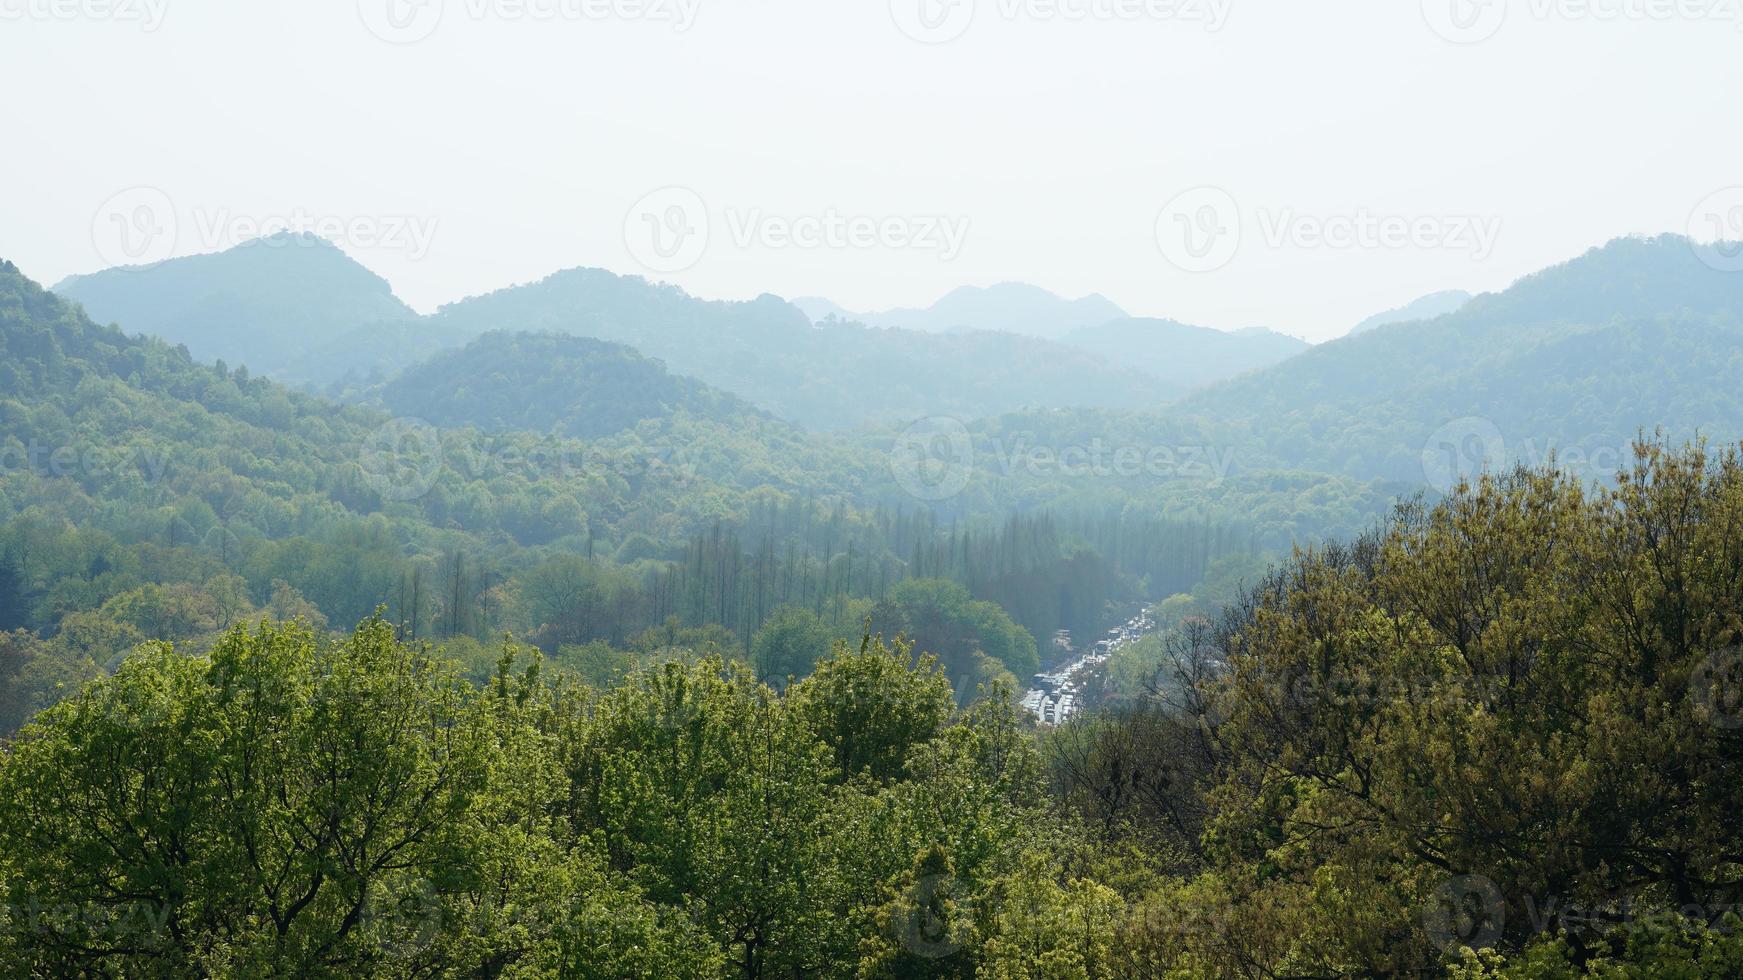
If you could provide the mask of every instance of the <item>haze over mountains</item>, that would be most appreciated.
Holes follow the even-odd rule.
[[[688,377],[669,374],[662,363],[623,345],[578,336],[498,331],[483,335],[462,348],[443,351],[403,372],[379,390],[379,401],[397,415],[414,416],[446,428],[471,427],[493,432],[527,430],[587,439],[613,435],[646,422],[665,422],[687,414],[741,426],[761,421],[767,416],[743,400]]]
[[[1505,446],[1505,457],[1541,461],[1553,448],[1587,465],[1612,466],[1641,429],[1728,439],[1743,433],[1743,404],[1731,379],[1743,375],[1743,280],[1683,237],[1620,239],[1491,294],[1438,293],[1358,326],[1347,338],[1317,346],[1266,330],[1224,332],[1163,320],[1125,317],[1067,328],[1074,309],[1099,317],[1112,307],[1100,298],[1064,302],[1030,286],[956,291],[920,329],[874,326],[828,317],[815,325],[800,307],[769,295],[745,303],[697,299],[673,287],[594,269],[575,269],[445,306],[430,317],[411,315],[384,284],[327,243],[306,239],[294,247],[247,246],[230,252],[75,278],[59,288],[102,319],[188,345],[197,358],[221,357],[295,383],[309,381],[440,424],[594,437],[688,414],[726,425],[764,413],[809,429],[903,426],[917,418],[1013,419],[976,428],[978,433],[1048,431],[1065,408],[1103,413],[1079,434],[1103,425],[1137,442],[1158,431],[1233,451],[1233,475],[1293,468],[1363,480],[1423,482],[1425,446],[1455,427],[1462,451]],[[1059,333],[1056,339],[982,327],[1001,308],[1025,331]],[[1499,462],[1480,451],[1459,465],[1470,470]]]
[[[817,429],[843,428],[937,415],[977,418],[1021,410],[1084,406],[1121,410],[1155,409],[1205,384],[1274,362],[1306,344],[1265,331],[1222,332],[1158,321],[1133,321],[1100,296],[1067,302],[1032,286],[958,289],[931,311],[911,311],[906,328],[827,318],[815,325],[799,307],[768,294],[747,302],[703,300],[670,286],[596,269],[574,269],[444,306],[432,316],[418,316],[393,297],[387,285],[328,242],[307,236],[277,236],[230,251],[69,278],[55,290],[83,305],[94,318],[186,345],[197,358],[217,357],[292,384],[354,398],[434,354],[497,330],[567,334],[618,343],[795,423]]]
[[[810,297],[792,300],[816,322],[829,316],[860,322],[870,326],[936,332],[995,330],[1060,340],[1075,330],[1125,318],[1129,314],[1098,293],[1072,301],[1030,284],[1011,282],[986,287],[966,286],[957,288],[927,308],[901,308],[872,313],[853,313],[824,298]]]
[[[1674,439],[1703,435],[1722,443],[1743,437],[1743,394],[1735,382],[1743,373],[1743,275],[1731,272],[1718,249],[1668,235],[1620,239],[1533,275],[1498,293],[1487,294],[1438,319],[1389,326],[1314,347],[1276,366],[1202,390],[1168,409],[1167,415],[1199,419],[1271,464],[1390,479],[1421,479],[1423,449],[1438,431],[1464,442],[1472,435],[1506,446],[1505,457],[1543,463],[1552,449],[1596,478],[1607,478],[1637,434],[1661,428]]]
[[[53,291],[79,302],[91,317],[101,323],[121,323],[131,333],[152,335],[185,345],[200,360],[220,359],[293,383],[320,381],[309,374],[308,352],[375,331],[357,329],[413,319],[417,314],[396,297],[388,283],[321,239],[312,236],[282,233],[244,243],[225,251],[173,259],[144,267],[120,267],[62,280]]]
[[[1377,314],[1362,321],[1352,328],[1348,335],[1360,334],[1379,327],[1396,323],[1430,319],[1455,312],[1466,304],[1474,297],[1464,290],[1445,290],[1422,297],[1402,307]]]

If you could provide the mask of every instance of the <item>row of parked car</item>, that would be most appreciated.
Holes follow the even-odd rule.
[[[1042,725],[1060,725],[1081,709],[1083,701],[1083,686],[1091,669],[1105,662],[1124,646],[1135,641],[1155,628],[1151,607],[1146,606],[1133,618],[1109,630],[1105,637],[1096,641],[1088,651],[1074,657],[1069,632],[1061,629],[1055,636],[1055,648],[1062,650],[1067,659],[1064,665],[1052,671],[1036,674],[1021,703],[1024,710],[1030,714]]]

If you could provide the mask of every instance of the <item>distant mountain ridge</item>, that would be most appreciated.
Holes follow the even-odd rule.
[[[1397,323],[1431,319],[1452,313],[1462,308],[1473,298],[1473,294],[1462,290],[1447,290],[1426,295],[1402,307],[1377,314],[1360,322],[1349,331],[1347,336],[1357,335],[1380,327]]]
[[[145,267],[126,267],[69,277],[53,287],[53,292],[79,303],[95,321],[118,324],[129,333],[151,335],[186,347],[198,360],[220,359],[294,384],[312,382],[303,366],[307,354],[370,325],[415,321],[418,315],[394,295],[390,285],[328,241],[315,236],[285,232],[243,243],[226,251],[171,259]]]
[[[956,288],[930,306],[861,313],[853,313],[826,299],[811,297],[793,301],[816,322],[830,315],[872,326],[929,332],[952,332],[978,330],[999,331],[1059,340],[1073,331],[1128,317],[1126,311],[1097,293],[1077,299],[1065,299],[1043,288],[1024,283],[1008,282],[987,287],[967,286]]]
[[[1142,370],[1173,386],[1192,389],[1274,364],[1307,350],[1311,345],[1302,340],[1256,327],[1233,332],[1189,325],[1165,319],[1127,318],[1077,330],[1064,338],[1066,343],[1096,353],[1110,362]]]
[[[1033,337],[974,330],[947,334],[881,329],[839,322],[818,330],[801,310],[770,294],[743,303],[695,298],[675,287],[597,269],[577,268],[445,305],[433,316],[418,316],[393,297],[387,284],[326,241],[281,235],[220,253],[174,259],[146,268],[112,270],[65,280],[59,290],[104,320],[188,346],[197,358],[219,358],[285,382],[350,398],[363,397],[407,368],[494,330],[557,333],[620,343],[790,421],[812,428],[842,428],[936,415],[983,417],[1011,411],[1072,405],[1126,409],[1158,407],[1186,391],[1134,370],[1111,366],[1092,353]]]
[[[1729,270],[1719,253],[1679,236],[1620,238],[1566,262],[1522,278],[1507,290],[1476,297],[1457,311],[1426,322],[1403,323],[1322,344],[1272,367],[1206,388],[1167,408],[1166,417],[1195,419],[1216,438],[1238,440],[1252,459],[1268,466],[1293,466],[1364,477],[1424,481],[1425,458],[1437,440],[1457,442],[1462,472],[1519,459],[1542,464],[1552,448],[1570,465],[1589,463],[1590,475],[1602,478],[1641,430],[1682,439],[1701,434],[1723,443],[1743,439],[1743,395],[1735,381],[1743,375],[1743,276]],[[1493,460],[1483,445],[1505,449]]]
[[[1129,410],[1161,405],[1184,392],[1139,372],[1110,365],[1094,354],[1044,339],[983,331],[937,334],[832,320],[816,327],[800,309],[771,294],[741,302],[698,299],[673,286],[583,267],[555,273],[535,283],[511,287],[443,306],[430,320],[434,332],[455,337],[507,328],[586,336],[626,344],[682,373],[744,398],[782,418],[813,428],[842,428],[934,416],[985,417],[1028,408],[1083,404]]]

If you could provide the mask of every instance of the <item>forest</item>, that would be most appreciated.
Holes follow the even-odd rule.
[[[1575,388],[1609,351],[1666,338],[1710,347],[1700,372],[1723,370],[1738,293],[1652,240],[1619,243],[1418,324],[1384,324],[1201,391],[1159,416],[1083,406],[822,431],[614,342],[549,329],[491,331],[380,381],[301,387],[109,325],[6,264],[0,276],[0,973],[25,976],[946,977],[962,978],[1297,977],[1416,974],[1464,978],[1729,977],[1743,970],[1737,813],[1743,724],[1743,460],[1687,420],[1726,426],[1733,409],[1699,374],[1660,383],[1660,425],[1623,437],[1603,406],[1578,404],[1579,420],[1491,412],[1489,425],[1551,434],[1500,456],[1461,428],[1443,468],[1430,413],[1399,407],[1443,402],[1460,375],[1374,368],[1407,345],[1514,342],[1486,371],[1558,369]],[[1024,709],[1020,694],[1067,686],[1084,708],[1067,718]],[[1624,271],[1644,284],[1580,306],[1557,305]],[[1285,399],[1356,375],[1375,379],[1300,408]],[[1395,406],[1392,430],[1359,419],[1373,397]],[[1645,375],[1669,362],[1613,360]],[[1601,464],[1581,447],[1623,444]]]
[[[0,354],[0,980],[1736,980],[1743,977],[1743,152],[1739,0],[1461,0],[1317,5],[1290,0],[342,0],[336,3],[0,0]]]
[[[1,909],[0,961],[9,975],[273,975],[705,977],[988,977],[1317,976],[1423,972],[1459,977],[1732,976],[1743,964],[1735,906],[1743,876],[1737,845],[1743,638],[1743,464],[1736,452],[1643,443],[1629,472],[1602,490],[1556,471],[1520,469],[1409,507],[1357,542],[1299,551],[1212,618],[1176,630],[1143,695],[1081,723],[1039,733],[1016,714],[1002,676],[959,695],[944,662],[898,634],[800,641],[816,662],[780,682],[705,643],[666,647],[597,684],[511,639],[482,679],[375,613],[346,634],[322,633],[296,610],[233,623],[201,654],[153,640],[30,720],[0,756]]]

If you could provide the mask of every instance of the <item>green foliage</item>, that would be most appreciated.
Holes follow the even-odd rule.
[[[981,653],[997,661],[1018,677],[1027,678],[1040,668],[1035,640],[994,603],[973,600],[965,587],[939,578],[902,581],[872,611],[873,628],[888,635],[903,634],[918,650],[935,656],[952,677],[976,677],[981,669],[974,656]]]
[[[775,610],[755,635],[752,643],[750,660],[760,679],[770,683],[777,683],[789,677],[804,677],[810,674],[816,661],[828,651],[833,639],[830,630],[809,610],[792,606],[784,606]]]
[[[415,416],[447,428],[471,427],[493,432],[524,430],[588,439],[616,434],[647,421],[663,421],[682,413],[725,426],[758,425],[768,420],[750,404],[687,377],[669,375],[662,364],[622,345],[576,336],[492,332],[457,350],[443,352],[395,377],[379,391],[379,401],[395,414]]]
[[[910,647],[898,640],[892,649],[866,639],[856,652],[839,640],[832,655],[792,691],[793,708],[811,735],[830,750],[836,771],[848,777],[864,774],[876,780],[889,780],[901,776],[909,750],[936,737],[950,717],[954,705],[950,683],[931,657],[922,657],[915,665]]]
[[[857,650],[841,647],[786,696],[758,683],[742,666],[708,656],[635,667],[609,692],[578,687],[511,645],[501,650],[494,675],[477,686],[375,617],[344,638],[324,638],[302,624],[235,626],[201,657],[150,642],[109,676],[37,716],[0,759],[0,970],[9,975],[487,975],[615,977],[906,976],[909,962],[1008,976],[1032,958],[1073,969],[1095,958],[1106,941],[1053,932],[1056,921],[1100,929],[1110,892],[1065,870],[1069,828],[1049,815],[1033,756],[1002,691],[955,720],[949,684],[928,661],[868,639]],[[924,929],[935,864],[964,926],[940,947]]]
[[[1743,552],[1743,463],[1733,451],[1716,457],[1649,444],[1615,486],[1598,491],[1562,473],[1525,470],[1459,490],[1437,507],[1406,507],[1385,531],[1350,546],[1309,551],[1253,588],[1215,628],[1189,632],[1171,650],[1157,702],[1123,717],[1080,726],[1049,742],[1056,780],[1076,810],[1100,820],[1110,836],[1169,852],[1215,929],[1153,938],[1147,956],[1221,975],[1321,975],[1444,970],[1461,961],[1464,946],[1496,951],[1509,976],[1723,975],[1737,953],[1729,933],[1687,935],[1684,925],[1719,921],[1743,886],[1737,855],[1739,691]]]

